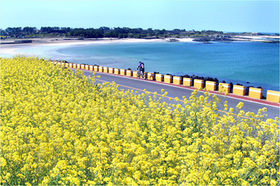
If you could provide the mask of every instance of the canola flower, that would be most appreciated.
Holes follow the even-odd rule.
[[[153,185],[279,185],[279,118],[267,119],[265,115],[266,108],[262,109],[256,114],[242,111],[242,102],[234,109],[224,105],[225,110],[230,110],[226,114],[222,114],[218,111],[219,99],[215,96],[210,96],[208,92],[200,96],[196,90],[189,99],[184,98],[185,104],[170,105],[146,93],[138,94],[131,90],[125,92],[118,89],[115,84],[96,84],[94,76],[88,78],[78,71],[76,72],[51,63],[43,59],[32,57],[18,56],[12,59],[0,58],[1,70],[1,128],[0,133],[1,143],[0,162],[1,166],[0,183],[6,185]],[[167,94],[163,89],[161,93]]]

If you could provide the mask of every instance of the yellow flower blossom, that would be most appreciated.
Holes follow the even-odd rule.
[[[18,56],[13,58],[0,58],[1,82],[0,90],[1,115],[0,138],[1,142],[0,153],[0,184],[5,185],[149,185],[263,185],[277,185],[280,181],[278,150],[280,145],[279,140],[279,118],[264,120],[266,108],[260,109],[259,113],[245,113],[241,110],[243,103],[238,103],[236,114],[233,108],[229,109],[226,101],[221,101],[219,95],[212,95],[208,92],[202,93],[195,89],[190,98],[183,97],[184,103],[179,98],[173,99],[177,104],[171,104],[164,102],[162,96],[158,97],[156,92],[151,97],[144,89],[144,93],[131,90],[126,91],[120,90],[115,83],[98,84],[94,77],[86,77],[82,71],[72,70],[46,60],[33,57]],[[223,105],[229,113],[219,112],[218,108]],[[161,90],[164,96],[168,95],[165,90]]]

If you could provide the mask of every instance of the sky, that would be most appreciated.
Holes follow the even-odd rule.
[[[117,27],[164,29],[171,30],[176,28],[190,30],[214,30],[228,32],[260,32],[279,33],[279,0],[255,0],[235,0],[231,1],[227,0],[218,0],[214,1],[208,0],[0,0],[0,28],[5,29],[8,27],[24,27],[28,26],[35,27],[39,29],[43,26],[52,26],[78,28],[98,28],[104,26],[112,28]]]

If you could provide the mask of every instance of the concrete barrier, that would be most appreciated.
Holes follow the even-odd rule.
[[[230,93],[230,84],[224,83],[219,83],[219,87],[218,90],[219,92],[227,94]]]
[[[239,85],[234,85],[233,88],[233,94],[243,96],[245,95],[246,90],[245,86]]]
[[[126,70],[126,76],[127,76],[131,77],[133,74],[132,70]]]
[[[277,103],[280,103],[280,92],[279,91],[275,91],[269,90],[267,92],[267,96],[266,100],[269,101]]]
[[[84,64],[68,63],[53,61],[51,63],[74,69],[81,69],[107,73],[116,74],[120,74],[126,76],[132,77],[137,77],[139,71],[134,71],[130,70],[108,67],[96,66]],[[159,82],[172,83],[177,85],[192,86],[192,78],[177,76],[159,74],[155,74],[150,72],[145,72],[145,77],[149,80],[155,80]],[[267,92],[267,96],[266,100],[271,102],[280,103],[280,92],[276,91],[268,90]],[[263,89],[259,88],[249,87],[249,97],[257,99],[262,99],[263,95]],[[232,93],[236,95],[245,96],[246,92],[246,87],[241,85],[234,85]],[[218,87],[218,91],[225,94],[230,93],[230,88],[231,90],[230,84],[226,83],[219,83]],[[205,89],[208,90],[213,91],[217,90],[217,82],[213,81],[206,81],[205,85]],[[204,80],[194,79],[194,87],[200,89],[204,88]]]
[[[262,99],[263,95],[263,89],[259,88],[249,87],[249,97],[257,99]]]
[[[173,79],[173,84],[180,85],[182,84],[182,77],[180,76],[174,76]]]
[[[173,76],[171,75],[164,75],[164,82],[167,83],[172,83],[173,81]]]
[[[147,79],[150,80],[155,80],[155,76],[154,73],[148,72],[147,75]]]
[[[136,77],[137,79],[138,71],[133,71],[133,77]]]
[[[116,68],[114,68],[114,74],[120,74],[120,69]]]
[[[120,75],[124,75],[125,77],[126,73],[126,69],[120,69]]]
[[[213,81],[206,81],[205,89],[209,91],[215,91],[217,88],[217,82]]]
[[[101,66],[98,67],[98,72],[103,72],[103,67]]]
[[[156,81],[161,82],[163,82],[163,74],[156,74],[155,77]]]
[[[192,86],[192,78],[188,78],[184,77],[183,80],[183,85],[186,86]]]
[[[103,67],[103,72],[105,73],[109,73],[109,71],[108,67]]]
[[[204,84],[204,80],[196,79],[194,79],[194,87],[199,89],[203,89],[204,87],[203,88]]]
[[[113,74],[114,72],[114,68],[110,67],[109,68],[109,73]]]

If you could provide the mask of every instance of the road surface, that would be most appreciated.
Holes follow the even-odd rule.
[[[176,86],[176,85],[159,82],[148,80],[139,79],[131,77],[124,76],[106,73],[96,72],[96,76],[100,76],[100,78],[95,78],[98,83],[110,82],[114,82],[119,85],[119,88],[125,90],[132,89],[137,90],[140,92],[146,90],[152,93],[156,92],[161,94],[161,88],[168,92],[168,98],[175,98],[177,97],[182,100],[183,95],[187,98],[190,97],[194,89],[193,87]],[[236,96],[231,94],[228,96],[217,94],[219,98],[222,102],[228,101],[228,106],[235,109],[237,104],[241,102],[245,103],[242,109],[246,112],[250,111],[257,114],[259,109],[266,107],[267,111],[268,118],[272,118],[279,117],[280,109],[280,104],[276,103],[269,102],[264,100],[258,100],[250,98],[246,96]],[[88,76],[93,74],[85,69],[84,74]],[[205,92],[200,91],[202,95]]]

